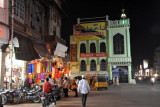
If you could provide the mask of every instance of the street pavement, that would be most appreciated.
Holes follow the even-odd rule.
[[[154,86],[151,85],[149,81],[137,81],[139,82],[135,85],[124,83],[120,83],[120,85],[119,86],[115,86],[113,85],[109,86],[108,90],[104,91],[95,91],[93,90],[89,93],[87,101],[86,107],[160,107],[160,82],[156,82]],[[61,101],[57,101],[57,105],[55,106],[49,106],[52,107],[82,107],[81,101],[81,97],[74,97],[74,93],[73,92],[69,92],[69,97],[67,98],[62,98],[62,100]],[[24,104],[10,105],[6,105],[3,107],[41,107],[41,103],[38,104],[34,103],[28,103]]]

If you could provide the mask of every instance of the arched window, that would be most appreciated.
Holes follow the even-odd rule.
[[[96,53],[96,48],[95,43],[91,43],[90,46],[90,53]]]
[[[81,68],[80,66],[81,71],[86,71],[86,63],[83,59],[81,62]]]
[[[86,47],[84,43],[83,42],[80,46],[80,53],[86,53]]]
[[[100,65],[100,71],[107,71],[106,60],[102,59]]]
[[[91,60],[90,67],[90,71],[96,71],[96,61],[95,60]]]
[[[106,46],[104,42],[100,43],[100,52],[103,53],[103,52],[106,53]]]
[[[113,44],[114,42],[113,46],[114,50],[114,54],[124,54],[124,36],[120,34],[116,34],[113,38]]]

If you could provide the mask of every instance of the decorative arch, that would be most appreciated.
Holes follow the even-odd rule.
[[[119,34],[114,35],[113,40],[113,44],[114,54],[124,54],[124,36],[118,33]]]
[[[102,53],[106,53],[106,46],[105,42],[101,42],[100,45],[100,52]]]
[[[80,53],[86,53],[86,47],[84,43],[83,42],[80,46]]]
[[[106,60],[102,59],[100,65],[100,71],[107,71],[107,69]]]
[[[83,60],[81,62],[80,70],[82,71],[86,71],[86,62],[87,61]]]
[[[90,71],[96,71],[96,61],[95,60],[91,60],[90,65]]]
[[[96,53],[96,47],[95,43],[91,43],[90,46],[90,53]]]

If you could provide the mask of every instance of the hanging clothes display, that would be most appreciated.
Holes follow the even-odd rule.
[[[34,62],[32,65],[32,72],[34,72]]]
[[[41,73],[41,63],[39,61],[37,64],[37,73]]]
[[[63,73],[65,72],[61,69],[63,68],[57,68],[58,66],[57,67],[58,63],[56,62],[51,61],[37,60],[33,60],[35,61],[32,61],[32,63],[28,64],[29,69],[28,67],[29,82],[30,84],[34,84],[34,83],[38,84],[43,85],[44,80],[51,75],[51,77],[55,79],[56,80],[60,80],[61,76],[62,78],[64,74]],[[64,70],[68,73],[69,72],[68,68],[67,70]]]

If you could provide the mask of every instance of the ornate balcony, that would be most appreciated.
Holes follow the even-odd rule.
[[[119,20],[111,21],[113,20],[109,21],[108,22],[108,26],[106,27],[111,28],[117,28],[126,27],[130,27],[130,20],[129,19],[125,19],[123,20]]]

